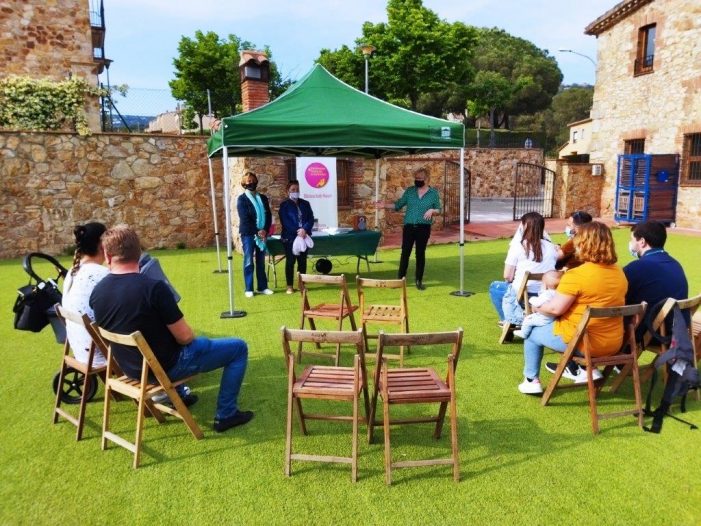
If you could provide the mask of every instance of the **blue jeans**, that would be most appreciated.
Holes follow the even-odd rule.
[[[557,352],[562,353],[566,350],[567,344],[562,340],[561,336],[553,334],[554,322],[547,325],[533,327],[527,339],[524,340],[524,376],[531,379],[539,377],[540,368],[543,355],[543,348],[547,347]]]
[[[495,281],[490,284],[489,291],[490,299],[499,317],[499,320],[503,321],[505,317],[502,306],[502,301],[507,289],[510,284],[506,282],[502,281]]]
[[[237,399],[246,369],[248,352],[247,345],[242,339],[228,338],[211,339],[203,337],[197,337],[190,343],[184,346],[176,364],[167,373],[171,380],[177,380],[198,373],[208,372],[219,368],[223,369],[217,403],[215,419],[219,420],[233,416],[238,410]]]
[[[256,244],[254,235],[242,235],[241,237],[243,248],[244,259],[243,264],[244,282],[246,291],[253,291],[253,284],[254,266],[258,287],[258,292],[262,291],[268,288],[268,283],[266,274],[265,259],[265,252],[260,250]]]

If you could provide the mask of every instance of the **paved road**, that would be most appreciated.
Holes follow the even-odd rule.
[[[479,222],[501,222],[513,220],[513,199],[500,199],[472,198],[470,205],[470,220],[472,223]]]

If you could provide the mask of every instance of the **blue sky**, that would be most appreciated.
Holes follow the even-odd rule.
[[[310,68],[322,48],[336,49],[345,44],[351,47],[360,35],[362,23],[386,21],[386,0],[260,0],[253,2],[232,0],[104,0],[106,24],[106,56],[114,61],[110,68],[111,84],[128,84],[132,90],[130,98],[144,106],[154,107],[155,113],[175,108],[175,103],[165,91],[173,75],[172,59],[176,56],[178,42],[183,35],[192,37],[197,30],[217,32],[222,37],[232,33],[260,48],[268,44],[283,75],[297,80]],[[593,64],[585,58],[569,53],[559,53],[558,49],[567,48],[596,59],[596,37],[583,35],[584,27],[616,4],[616,0],[563,1],[558,0],[424,0],[424,5],[449,22],[458,20],[474,26],[502,28],[512,34],[526,39],[555,56],[563,73],[565,83],[595,83],[595,70]],[[129,113],[128,101],[120,101],[121,108]]]

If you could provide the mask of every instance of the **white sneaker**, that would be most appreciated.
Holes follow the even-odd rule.
[[[252,298],[254,296],[254,292],[252,291],[245,291],[245,297],[248,298]]]
[[[534,379],[530,381],[525,377],[524,380],[518,387],[519,391],[524,394],[542,394],[543,390],[542,386],[538,378],[534,378]]]
[[[265,290],[258,292],[261,294],[266,295],[270,295],[274,294],[274,291],[268,288],[265,289]]]
[[[520,329],[513,331],[513,335],[518,337],[522,339],[525,339],[525,336],[522,330]]]
[[[574,383],[577,384],[587,383],[587,372],[584,368],[580,366],[577,375],[573,379]],[[592,375],[594,381],[600,380],[603,376],[599,370],[595,368]]]

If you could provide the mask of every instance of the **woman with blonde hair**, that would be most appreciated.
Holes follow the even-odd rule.
[[[542,306],[533,308],[534,312],[557,317],[555,323],[541,327],[535,327],[524,342],[524,380],[519,386],[520,393],[529,394],[539,394],[543,391],[539,378],[544,346],[563,353],[573,336],[587,306],[598,307],[608,307],[624,305],[627,288],[627,281],[622,269],[618,266],[614,243],[610,229],[602,223],[595,221],[578,226],[574,241],[576,257],[583,264],[564,273],[553,298]],[[588,327],[592,353],[595,357],[615,354],[620,349],[623,339],[623,325],[619,319],[592,319]],[[572,362],[565,369],[563,376],[578,383],[586,381],[586,371]],[[552,373],[558,364],[548,363],[545,367]],[[593,371],[594,378],[600,377],[599,371]]]

